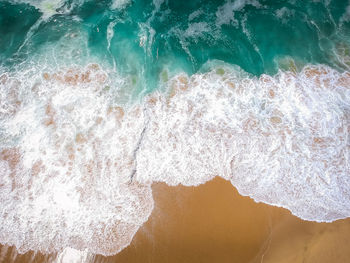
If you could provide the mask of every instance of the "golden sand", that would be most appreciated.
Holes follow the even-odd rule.
[[[260,203],[255,203],[250,197],[242,197],[229,182],[219,178],[215,179],[203,185],[196,187],[186,187],[182,186],[172,187],[162,183],[152,185],[155,202],[155,207],[149,219],[140,229],[135,236],[131,244],[119,254],[111,257],[96,256],[94,262],[138,263],[151,262],[157,263],[188,262],[195,263],[216,262],[285,263],[311,262],[316,263],[336,262],[341,263],[350,262],[350,219],[337,221],[332,223],[318,223],[304,221],[294,216],[287,210]],[[0,251],[0,262],[51,262],[55,256],[51,255],[47,256],[31,253],[18,255],[13,248],[2,247]]]
[[[130,246],[114,257],[96,257],[97,262],[139,263],[144,262],[189,262],[193,263],[198,262],[237,262],[241,263],[248,262],[282,263],[286,262],[313,262],[317,263],[330,262],[350,262],[350,252],[349,248],[350,240],[350,220],[341,220],[331,223],[318,223],[304,221],[292,215],[288,210],[254,202],[251,198],[241,196],[229,182],[219,178],[197,187],[186,187],[182,186],[170,187],[164,184],[153,184],[153,190],[155,201],[155,208],[150,218],[137,233]]]

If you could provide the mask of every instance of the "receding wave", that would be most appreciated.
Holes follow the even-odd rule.
[[[261,75],[258,79],[235,67],[224,65],[212,67],[209,72],[191,75],[179,74],[163,81],[165,92],[156,91],[135,104],[123,106],[115,100],[115,90],[110,88],[110,76],[96,64],[90,64],[85,67],[39,72],[29,75],[24,72],[4,73],[0,76],[0,135],[0,198],[2,206],[0,233],[0,243],[15,245],[21,253],[32,249],[47,252],[61,251],[66,247],[107,255],[115,254],[130,243],[133,236],[154,209],[150,185],[154,182],[164,182],[170,185],[197,185],[219,176],[231,181],[241,194],[250,196],[257,201],[284,207],[302,219],[327,222],[350,216],[349,140],[350,124],[350,72],[341,73],[326,66],[305,66],[301,72],[281,71],[275,76]]]

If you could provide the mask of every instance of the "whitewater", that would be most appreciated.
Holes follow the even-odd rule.
[[[3,52],[0,77],[0,244],[15,245],[21,254],[31,250],[47,253],[67,251],[67,247],[96,254],[113,255],[129,245],[136,232],[149,217],[154,207],[151,185],[158,181],[174,186],[179,184],[190,186],[200,185],[218,176],[230,181],[240,194],[261,202],[288,209],[295,215],[305,220],[324,222],[350,217],[350,80],[348,47],[344,39],[331,52],[333,56],[324,64],[323,58],[300,61],[299,56],[274,56],[269,67],[266,57],[248,26],[247,17],[241,14],[245,9],[266,10],[267,1],[227,1],[214,10],[213,22],[195,21],[206,12],[200,9],[188,15],[189,25],[172,27],[169,34],[180,38],[177,47],[183,52],[178,56],[165,54],[166,50],[154,46],[164,35],[158,39],[152,22],[166,5],[164,1],[154,1],[148,20],[138,24],[138,31],[132,41],[119,41],[117,25],[126,23],[114,18],[105,23],[104,52],[93,50],[100,45],[90,46],[95,39],[77,29],[82,18],[73,13],[83,2],[74,3],[38,1],[11,1],[10,6],[21,5],[41,14],[11,54]],[[234,63],[221,56],[204,59],[191,49],[201,41],[209,41],[219,35],[218,29],[226,26],[241,27],[250,43],[251,52],[261,64],[247,61]],[[64,37],[45,42],[35,32],[63,16],[71,16],[69,29],[63,30]],[[108,9],[123,15],[134,4],[126,1],[109,2]],[[283,23],[294,12],[280,8],[272,14]],[[339,17],[339,28],[346,28],[349,19],[347,7]],[[118,45],[125,45],[124,54],[112,48]],[[148,70],[147,63],[162,63],[155,68]],[[97,34],[103,26],[94,28],[89,34]]]

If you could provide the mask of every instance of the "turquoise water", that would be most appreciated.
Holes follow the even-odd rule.
[[[343,0],[321,1],[203,1],[196,0],[192,1],[131,1],[118,5],[110,1],[58,1],[48,4],[43,1],[0,1],[0,57],[1,65],[11,68],[21,63],[43,56],[50,62],[54,59],[58,64],[83,64],[90,60],[106,65],[117,68],[120,73],[129,75],[133,84],[141,91],[150,91],[157,88],[159,79],[183,70],[189,74],[197,73],[209,60],[218,60],[239,66],[244,70],[256,76],[263,73],[274,74],[281,68],[290,66],[292,58],[297,66],[309,63],[330,65],[340,70],[349,67],[335,57],[340,47],[346,46],[345,52],[349,53],[350,24],[346,14],[347,2]],[[55,55],[49,54],[47,45],[55,49]],[[166,68],[167,72],[162,74]]]

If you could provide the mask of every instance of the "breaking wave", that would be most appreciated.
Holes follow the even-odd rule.
[[[14,245],[22,252],[33,250],[48,252],[60,251],[67,247],[108,255],[115,254],[128,245],[138,229],[148,218],[153,208],[153,200],[150,186],[154,182],[164,182],[170,185],[199,185],[217,176],[231,181],[241,194],[250,196],[257,201],[287,208],[298,217],[308,220],[328,222],[350,216],[349,140],[350,126],[350,72],[340,72],[323,65],[307,65],[300,71],[280,71],[275,76],[263,75],[255,77],[234,66],[212,61],[209,71],[188,76],[183,72],[169,79],[163,78],[162,88],[131,104],[118,104],[116,90],[109,87],[113,79],[97,64],[62,69],[58,71],[8,72],[0,75],[0,174],[0,199],[2,206],[0,233],[0,243]]]

